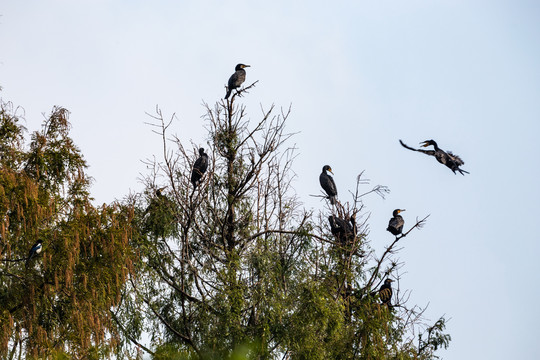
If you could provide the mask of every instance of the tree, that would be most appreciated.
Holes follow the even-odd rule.
[[[0,100],[0,357],[10,359],[17,357],[40,358],[67,355],[71,358],[99,358],[110,351],[120,340],[109,310],[120,302],[121,291],[130,271],[132,256],[128,242],[133,211],[118,204],[104,205],[98,208],[92,205],[89,193],[90,179],[85,172],[87,164],[69,136],[68,110],[56,106],[45,120],[42,129],[33,133],[28,148],[25,147],[24,128],[20,124],[20,110]],[[42,240],[42,253],[29,258],[29,250],[37,240]]]
[[[140,348],[139,337],[144,330],[151,336],[152,348],[143,347],[157,359],[175,356],[179,358],[235,358],[239,353],[248,358],[343,359],[362,358],[428,359],[433,356],[432,342],[413,345],[415,331],[422,327],[422,308],[406,308],[403,296],[397,290],[393,307],[381,306],[373,290],[388,276],[399,278],[400,263],[394,257],[399,236],[379,258],[370,249],[365,227],[367,219],[359,190],[365,183],[360,176],[352,202],[339,203],[318,217],[303,209],[292,187],[294,148],[286,145],[292,134],[285,132],[285,123],[291,110],[277,112],[274,106],[262,111],[261,119],[253,125],[247,118],[246,107],[236,102],[254,88],[255,83],[211,107],[205,104],[210,159],[208,171],[195,189],[190,182],[191,171],[199,146],[186,147],[178,137],[168,134],[176,116],[167,121],[158,107],[154,116],[156,131],[163,139],[163,160],[147,162],[152,172],[144,178],[147,188],[145,193],[131,198],[127,206],[135,206],[133,245],[142,256],[116,315],[125,326],[125,334]],[[343,237],[329,227],[327,220],[330,214],[351,225]],[[377,186],[370,192],[384,194],[386,187]],[[133,311],[142,303],[144,315]],[[439,333],[430,332],[443,337],[444,319]],[[422,225],[425,218],[403,235]],[[165,188],[159,197],[155,192],[156,188]]]

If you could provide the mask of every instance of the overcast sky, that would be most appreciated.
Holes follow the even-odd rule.
[[[42,1],[4,0],[0,2],[0,97],[24,108],[27,129],[35,132],[55,104],[71,110],[72,135],[90,165],[89,173],[95,180],[92,191],[98,205],[143,188],[138,179],[146,171],[142,160],[161,153],[160,141],[145,124],[158,104],[166,115],[178,114],[172,129],[184,140],[205,146],[202,102],[214,103],[225,95],[224,85],[238,62],[249,64],[247,82],[259,81],[256,88],[243,100],[252,119],[258,119],[261,106],[293,107],[286,129],[298,133],[289,144],[298,146],[295,187],[307,208],[322,209],[322,202],[308,195],[320,193],[318,176],[324,163],[332,166],[341,200],[347,200],[358,173],[364,170],[367,178],[392,189],[385,200],[373,196],[365,200],[370,212],[370,238],[379,254],[393,238],[385,229],[394,208],[405,208],[406,229],[416,218],[431,214],[425,227],[404,239],[400,258],[406,264],[399,287],[412,290],[410,304],[429,305],[426,315],[434,321],[443,314],[451,318],[447,329],[453,338],[448,351],[439,353],[446,359],[540,359],[538,254],[540,250],[538,226],[540,133],[540,3],[535,1],[384,0],[331,2],[327,1],[213,1]],[[441,148],[460,154],[470,175],[456,175],[430,157],[401,148],[398,138],[415,147],[422,140],[435,139]]]

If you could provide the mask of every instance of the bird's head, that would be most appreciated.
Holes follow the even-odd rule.
[[[422,147],[426,147],[431,145],[435,146],[438,144],[433,140],[427,140],[420,143],[421,145],[422,143]]]
[[[329,165],[325,165],[322,170],[324,171],[322,172],[328,171],[333,174],[331,167]]]
[[[250,67],[250,65],[241,64],[237,64],[235,68],[235,72],[236,71],[243,69],[247,67]]]
[[[156,195],[159,197],[162,196],[162,191],[167,187],[165,186],[160,188],[159,187],[156,191]]]
[[[388,278],[384,281],[384,284],[390,285],[393,281],[394,282],[392,279]]]
[[[393,212],[393,216],[396,216],[401,212],[405,211],[405,209],[395,209]]]
[[[199,155],[202,156],[205,154],[204,149],[205,148],[199,148]]]

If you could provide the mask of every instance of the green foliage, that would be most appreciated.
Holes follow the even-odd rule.
[[[447,349],[451,340],[451,336],[442,332],[445,330],[446,324],[446,319],[442,317],[434,323],[435,324],[427,328],[425,332],[419,335],[419,342],[418,351],[420,354],[424,354],[429,358],[439,358],[433,354],[434,352],[443,347]]]
[[[78,356],[97,359],[104,357],[118,337],[110,321],[110,309],[120,303],[121,292],[129,271],[132,255],[128,245],[131,217],[130,210],[114,204],[97,208],[91,204],[88,189],[90,180],[85,173],[86,163],[69,137],[68,112],[62,108],[54,108],[41,130],[32,134],[28,150],[24,148],[24,128],[19,125],[19,119],[8,104],[3,104],[0,114],[0,127],[2,152],[0,174],[0,325],[0,356],[8,358],[22,353],[31,358],[44,357],[57,358]],[[43,240],[43,252],[27,261],[28,251],[38,239]]]
[[[185,148],[180,140],[169,141],[168,127],[159,108],[155,117],[162,131],[165,159],[148,165],[155,170],[146,177],[147,188],[144,195],[133,197],[128,204],[135,206],[138,217],[133,223],[133,239],[141,260],[135,264],[137,274],[119,311],[120,321],[139,335],[146,331],[154,345],[149,351],[155,359],[352,359],[429,359],[428,350],[421,352],[412,342],[410,328],[418,329],[420,315],[402,305],[398,308],[381,305],[378,295],[369,295],[377,288],[376,283],[396,271],[397,264],[370,256],[369,239],[361,226],[343,241],[331,235],[325,222],[302,209],[291,185],[293,151],[284,144],[291,135],[284,132],[286,111],[276,116],[273,108],[263,112],[262,120],[251,127],[243,106],[234,104],[235,95],[231,100],[206,107],[210,167],[195,190],[190,182],[190,174],[199,146],[194,145],[192,151]],[[361,201],[355,197],[353,204],[340,204],[333,211],[347,219],[361,218]],[[165,189],[162,198],[152,195],[158,186]],[[144,321],[134,310],[138,304],[146,315]]]
[[[288,112],[275,113],[274,107],[264,111],[261,120],[254,125],[248,121],[245,106],[235,104],[236,94],[206,110],[210,165],[200,184],[194,189],[189,177],[199,146],[189,150],[174,136],[172,142],[160,110],[155,118],[162,129],[165,159],[152,165],[153,172],[145,178],[146,192],[132,195],[123,202],[95,207],[89,193],[90,178],[86,174],[86,162],[69,136],[68,111],[55,107],[40,131],[32,133],[28,147],[17,111],[9,104],[0,102],[0,357],[101,359],[112,356],[119,358],[140,358],[144,351],[154,359],[433,359],[436,351],[449,345],[450,336],[444,333],[446,320],[442,317],[431,327],[422,327],[421,309],[409,308],[395,293],[390,306],[382,305],[377,289],[387,276],[399,277],[397,260],[385,258],[396,253],[391,244],[379,258],[371,249],[364,224],[355,223],[364,216],[361,195],[320,212],[319,218],[304,210],[292,187],[294,150],[286,145],[291,135],[284,131]],[[344,237],[332,235],[326,221],[329,212],[348,221],[354,229]],[[43,241],[43,252],[27,262],[28,250],[38,239]],[[421,333],[415,346],[412,333]]]

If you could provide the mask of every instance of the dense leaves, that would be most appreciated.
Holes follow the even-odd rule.
[[[188,147],[169,131],[173,122],[167,122],[158,108],[154,119],[163,139],[163,160],[147,162],[152,171],[144,176],[145,191],[108,205],[94,206],[89,193],[90,179],[86,173],[86,163],[69,135],[68,111],[56,106],[39,131],[32,133],[28,142],[18,109],[5,102],[0,107],[0,357],[100,359],[104,357],[170,359],[433,359],[437,350],[448,347],[450,336],[444,333],[445,318],[427,327],[421,307],[407,305],[407,295],[399,290],[400,267],[396,246],[400,239],[424,223],[423,219],[388,245],[384,254],[377,254],[370,248],[363,197],[372,193],[384,194],[388,189],[379,185],[369,191],[358,191],[365,183],[359,175],[356,191],[349,201],[342,199],[331,205],[322,195],[320,211],[305,211],[293,188],[295,148],[287,144],[292,135],[284,130],[289,111],[277,112],[273,106],[263,111],[260,121],[248,120],[246,108],[236,103],[253,85],[235,92],[229,100],[206,106],[208,169],[194,188],[190,177],[200,144]],[[398,281],[389,303],[382,305],[383,295],[376,291],[389,276]],[[43,240],[42,252],[28,259],[28,251],[37,240]]]
[[[0,174],[0,257],[0,356],[8,358],[22,354],[33,357],[59,356],[64,353],[74,357],[101,357],[118,338],[110,321],[110,309],[119,304],[123,285],[129,273],[131,252],[128,244],[130,233],[130,211],[115,204],[98,208],[91,204],[88,191],[90,181],[85,172],[86,164],[82,156],[69,137],[68,111],[57,106],[44,123],[42,130],[33,133],[27,150],[24,145],[24,129],[10,105],[4,103],[0,114],[1,134],[0,146],[2,150]],[[43,240],[43,252],[27,261],[28,251],[38,239]]]
[[[261,120],[254,124],[248,121],[245,106],[236,104],[238,93],[229,100],[206,107],[206,120],[209,167],[197,188],[193,188],[189,177],[200,146],[196,144],[188,148],[175,136],[168,133],[173,122],[166,121],[158,108],[154,119],[163,139],[165,159],[148,162],[151,171],[144,180],[148,186],[145,194],[132,197],[130,204],[136,208],[140,218],[133,223],[135,244],[140,249],[141,261],[137,265],[137,276],[129,284],[128,294],[118,314],[131,330],[131,335],[147,333],[151,340],[145,350],[156,359],[275,358],[309,359],[430,359],[437,347],[423,346],[419,349],[413,342],[415,332],[422,331],[422,309],[410,308],[397,295],[392,306],[383,305],[376,291],[386,276],[399,277],[399,264],[389,257],[398,238],[382,257],[377,257],[369,248],[361,196],[354,196],[351,203],[339,203],[334,207],[322,207],[320,218],[304,210],[292,187],[294,149],[286,145],[291,135],[285,132],[286,111],[276,114],[273,107],[263,112]],[[346,233],[342,236],[325,223],[330,212],[346,224]],[[145,314],[143,320],[126,309],[135,308],[138,303]],[[372,192],[385,193],[385,187],[378,185]],[[161,196],[154,194],[157,188],[164,189]],[[139,348],[142,337],[133,342]]]

